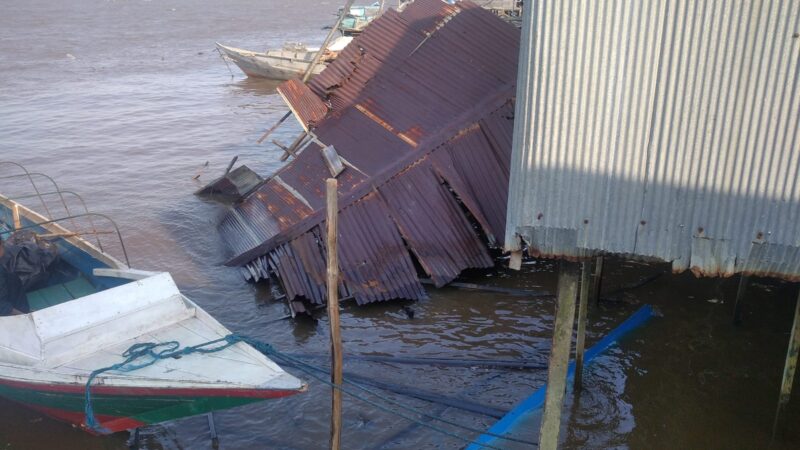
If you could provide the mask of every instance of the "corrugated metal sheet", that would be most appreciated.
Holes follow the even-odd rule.
[[[277,87],[277,91],[291,109],[293,114],[299,119],[306,129],[313,127],[326,116],[328,109],[324,102],[310,90],[308,86],[299,79],[291,79]]]
[[[225,216],[219,228],[235,255],[228,264],[244,266],[246,277],[257,280],[276,273],[282,281],[289,299],[304,298],[315,304],[325,302],[324,272],[325,248],[319,232],[324,229],[324,181],[329,175],[317,144],[334,145],[346,168],[339,176],[341,294],[365,303],[395,298],[424,299],[413,258],[438,285],[446,284],[467,268],[493,265],[483,235],[502,243],[508,182],[519,31],[487,11],[467,1],[452,5],[436,0],[417,0],[401,13],[389,12],[375,21],[340,54],[339,58],[308,84],[320,103],[329,105],[327,116],[311,121],[319,106],[294,82],[280,86],[287,101],[317,140]],[[473,227],[470,216],[474,217],[480,228]]]
[[[531,52],[522,51],[521,57],[508,214],[506,248],[517,249],[520,235],[535,254],[575,256],[597,251],[636,255],[672,261],[675,271],[690,269],[698,274],[728,276],[738,271],[796,279],[800,278],[800,131],[800,1],[779,0],[730,2],[718,0],[555,2],[537,1],[526,6],[522,42]]]

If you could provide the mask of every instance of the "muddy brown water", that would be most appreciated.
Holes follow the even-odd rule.
[[[146,270],[169,270],[186,293],[232,330],[259,338],[294,353],[323,353],[328,349],[327,320],[274,321],[288,313],[283,303],[270,300],[270,287],[244,283],[236,270],[220,266],[226,254],[214,229],[224,210],[216,204],[195,198],[191,192],[221,172],[233,156],[265,175],[278,168],[280,152],[272,146],[254,144],[261,132],[286,111],[271,82],[247,79],[233,66],[233,78],[214,50],[214,40],[254,50],[278,46],[287,40],[319,44],[339,4],[332,2],[258,0],[203,1],[4,0],[0,17],[0,159],[17,161],[57,179],[62,188],[81,192],[94,210],[114,216],[122,228],[133,264]],[[755,280],[748,294],[743,326],[731,326],[732,301],[737,279],[718,281],[685,275],[667,275],[641,288],[616,295],[591,310],[588,336],[590,345],[643,304],[654,304],[660,315],[588,366],[584,392],[569,396],[565,409],[564,444],[565,448],[767,448],[797,287],[777,281]],[[345,352],[414,356],[546,360],[554,302],[492,293],[431,289],[429,301],[395,302],[359,308],[347,303],[341,312]],[[327,447],[329,390],[313,381],[307,394],[216,413],[217,427],[223,449],[318,449]],[[508,409],[544,382],[546,373],[350,362],[345,369],[359,374]],[[0,401],[0,449],[127,449],[128,434],[97,438],[6,401]],[[347,399],[345,405],[343,446],[349,449],[407,449],[460,448],[462,443]],[[203,449],[212,447],[205,417],[196,417],[142,429],[143,449]],[[507,287],[554,289],[556,268],[548,261],[534,261],[517,274],[501,268],[467,274],[466,281]],[[660,266],[612,260],[603,285],[609,290],[665,269]],[[384,395],[479,429],[490,427],[493,419],[391,394]],[[788,432],[772,448],[800,448],[800,398],[795,394],[788,415]],[[298,129],[293,123],[277,132],[274,138],[289,143]],[[3,192],[25,191],[22,184],[1,180]],[[527,439],[535,439],[538,424],[532,422]],[[402,310],[405,305],[416,311],[413,320]]]

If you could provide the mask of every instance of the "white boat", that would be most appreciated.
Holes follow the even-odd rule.
[[[32,230],[56,248],[62,265],[71,269],[26,292],[30,313],[0,317],[0,396],[94,432],[109,433],[302,392],[307,388],[302,381],[287,373],[267,357],[246,343],[237,340],[217,352],[157,360],[154,364],[132,372],[109,371],[97,375],[91,385],[92,407],[99,428],[87,429],[85,390],[91,372],[124,361],[123,353],[133,345],[143,343],[166,344],[176,341],[183,348],[231,336],[231,332],[180,292],[169,273],[157,273],[135,270],[64,227],[61,220],[54,221],[5,196],[0,195],[0,235],[7,239],[18,229]]]
[[[245,74],[251,77],[257,77],[278,80],[287,80],[303,76],[320,48],[308,48],[300,44],[285,44],[283,49],[258,52],[227,46],[216,42],[218,49],[223,57],[237,65]],[[312,75],[320,73],[353,38],[342,36],[333,41],[327,48],[319,63],[312,69]]]

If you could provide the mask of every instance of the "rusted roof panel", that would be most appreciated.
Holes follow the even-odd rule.
[[[472,226],[461,211],[460,207],[446,185],[439,181],[430,162],[426,160],[412,167],[379,189],[380,193],[391,209],[391,215],[403,236],[427,273],[431,276],[437,286],[442,286],[451,281],[465,268],[491,267],[493,262],[484,245],[478,238]]]
[[[319,233],[324,227],[324,180],[330,176],[320,153],[320,145],[334,145],[346,168],[339,176],[341,294],[365,303],[395,298],[421,299],[426,295],[418,280],[412,254],[437,285],[446,284],[466,268],[492,266],[484,236],[502,242],[505,222],[519,30],[467,1],[452,5],[436,0],[417,0],[401,13],[390,12],[377,19],[340,54],[339,58],[309,84],[310,90],[331,107],[329,113],[310,130],[317,140],[228,214],[220,227],[235,255],[228,264],[244,265],[251,278],[258,279],[274,272],[281,279],[290,300],[300,296],[314,303],[324,303],[325,293],[322,281],[325,249]]]
[[[310,90],[308,86],[299,79],[293,79],[279,85],[277,90],[294,114],[301,122],[305,128],[314,127],[316,123],[326,116],[328,109],[324,102]]]
[[[401,237],[389,216],[389,210],[380,198],[373,193],[349,207],[341,211],[339,216],[340,228],[343,232],[339,241],[340,249],[340,266],[347,289],[359,304],[398,298],[416,299],[425,298],[426,294],[417,277],[416,270]]]

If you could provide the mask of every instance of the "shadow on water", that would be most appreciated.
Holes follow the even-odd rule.
[[[238,79],[228,85],[229,87],[242,93],[258,96],[267,95],[272,95],[277,93],[276,89],[283,81],[272,80],[263,78],[245,77],[246,78]],[[238,67],[233,66],[232,69],[238,70]],[[237,78],[240,74],[236,74]]]

